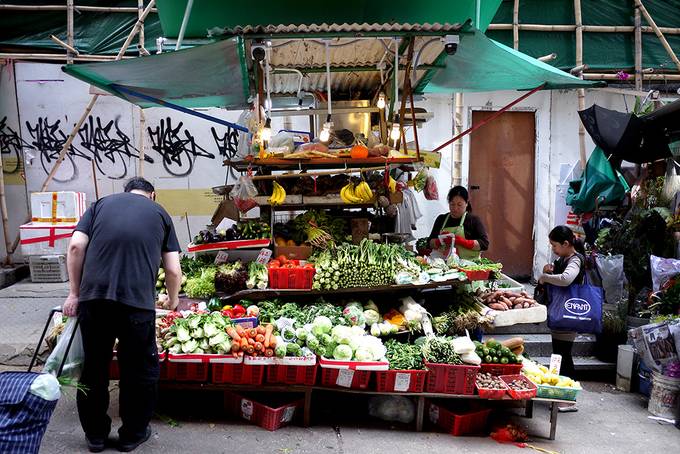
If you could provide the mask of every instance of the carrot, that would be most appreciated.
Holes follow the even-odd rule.
[[[265,347],[270,347],[274,326],[273,324],[269,324],[266,328],[264,343]]]
[[[258,342],[256,342],[254,346],[256,351],[264,351],[264,347],[262,343]]]
[[[240,349],[241,345],[239,341],[234,340],[231,345],[231,351],[236,352],[238,352]]]
[[[258,356],[258,352],[256,351],[254,351],[251,355],[252,357],[256,357]]]
[[[264,335],[266,331],[266,329],[263,325],[259,325],[256,329],[257,329],[258,334],[262,334]]]
[[[263,343],[265,338],[266,337],[262,334],[257,334],[257,336],[255,338],[256,342],[258,342]]]
[[[253,354],[255,350],[253,345],[249,345],[246,349],[246,354],[247,352],[250,356],[251,355]]]
[[[272,336],[270,337],[269,348],[275,349],[277,343],[276,341],[276,337]]]
[[[255,340],[251,338],[247,338],[247,340],[248,344],[253,345],[255,345]]]
[[[257,335],[258,334],[256,329],[252,328],[254,329],[251,329],[247,330],[248,336],[249,337],[254,339]]]
[[[273,357],[274,353],[274,350],[270,348],[266,348],[268,349],[265,349],[265,357]]]
[[[247,349],[248,345],[248,341],[246,337],[242,337],[240,343],[240,349],[243,350]]]
[[[247,336],[245,331],[242,326],[238,325],[236,325],[235,329],[239,336],[244,337],[242,336]]]
[[[238,342],[240,342],[241,338],[241,337],[237,332],[237,330],[232,327],[227,327],[226,329],[226,333],[233,339]]]

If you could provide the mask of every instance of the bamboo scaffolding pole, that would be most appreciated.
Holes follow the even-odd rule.
[[[634,38],[635,78],[635,90],[641,90],[643,81],[642,76],[642,43],[641,20],[641,16],[639,8],[634,8],[634,27],[635,31]]]
[[[513,35],[513,47],[515,50],[519,50],[519,0],[514,0],[513,11],[513,21],[512,25]]]
[[[67,8],[67,43],[69,47],[67,50],[67,64],[73,64],[73,51],[69,50],[74,48],[74,0],[66,0]]]
[[[0,10],[31,11],[62,11],[67,10],[67,5],[27,5],[5,4],[0,4]],[[137,8],[131,7],[112,7],[90,6],[82,6],[74,5],[75,11],[82,12],[98,12],[121,13],[137,13]],[[152,8],[151,12],[156,13],[158,12],[156,8]]]
[[[0,58],[19,60],[44,60],[67,61],[67,54],[44,54],[22,53],[18,53],[0,52]],[[117,60],[115,56],[92,55],[88,54],[81,54],[78,56],[73,56],[73,61],[112,61]],[[135,58],[135,57],[125,56],[121,59],[126,59]]]
[[[462,172],[463,150],[463,140],[457,140],[454,144],[452,151],[452,186],[458,185],[462,183]],[[455,94],[454,134],[455,136],[459,136],[462,132],[464,111],[464,96],[462,92]],[[457,176],[453,173],[457,171]]]
[[[538,57],[537,60],[544,62],[548,62],[557,59],[557,55],[556,53],[552,53],[541,57]]]
[[[12,247],[10,240],[9,234],[9,223],[8,214],[5,191],[4,171],[2,161],[0,158],[0,208],[2,217],[3,231],[6,250],[7,254],[4,263],[6,265],[11,265],[11,255],[10,251]]]
[[[414,39],[411,39],[408,45],[406,67],[404,71],[404,80],[402,90],[401,106],[399,112],[399,120],[400,140],[403,145],[405,153],[406,151],[406,144],[404,128],[404,121],[407,99],[407,95],[406,91],[407,85],[407,80],[410,76],[410,71],[413,55]],[[399,151],[400,143],[395,143],[395,149]],[[395,84],[398,84],[398,75],[395,79]],[[395,91],[395,97],[398,90],[398,85]],[[414,122],[414,128],[416,126]]]
[[[141,15],[138,16],[138,19],[133,27],[132,31],[131,31],[116,57],[116,60],[119,60],[124,54],[131,43],[134,37],[139,30],[150,11],[155,4],[155,0],[151,0],[148,6],[144,10]]]
[[[576,25],[556,25],[534,24],[518,24],[517,29],[521,31],[561,32],[573,32],[577,29]],[[589,25],[582,25],[583,32],[594,33],[635,33],[635,26],[611,26]],[[514,29],[514,24],[510,23],[505,24],[497,23],[491,23],[488,28],[490,30],[502,30],[509,31]],[[680,34],[680,28],[676,27],[658,27],[661,32],[665,34]],[[650,26],[641,26],[641,32],[646,33],[655,33],[654,29]]]
[[[643,72],[642,76],[643,80],[654,81],[680,81],[680,74],[672,74],[660,73],[648,74]],[[584,73],[582,77],[586,80],[621,80],[616,74],[598,73]]]
[[[645,18],[648,23],[652,28],[668,54],[679,70],[680,70],[680,61],[668,42],[665,37],[663,33],[659,28],[649,13],[640,0],[635,0],[636,7],[642,14]]]
[[[369,171],[375,171],[384,170],[386,166],[375,166],[371,167],[350,169],[334,170],[314,172],[289,173],[274,175],[261,175],[253,176],[251,179],[255,181],[260,180],[272,180],[293,178],[316,177],[320,176],[344,174],[361,173]]]
[[[97,178],[97,170],[94,159],[91,162],[92,172],[93,184],[95,192],[95,199],[99,201],[99,192]]]
[[[144,110],[140,107],[140,123],[139,146],[139,157],[138,176],[144,177],[145,148],[144,134],[146,129],[145,122],[146,122]]]
[[[138,40],[139,46],[139,52],[140,56],[147,55],[149,55],[148,51],[146,51],[145,46],[145,36],[144,23],[143,21],[140,27]],[[138,19],[142,17],[144,10],[144,0],[138,0]]]
[[[64,48],[72,54],[71,59],[72,60],[73,60],[73,56],[77,56],[80,55],[79,51],[72,46],[59,39],[59,38],[54,35],[50,35],[50,39],[59,45]],[[67,59],[69,58],[68,53],[66,57]]]
[[[583,67],[583,30],[581,4],[581,0],[574,0],[574,10],[576,29],[576,67]],[[579,152],[581,168],[585,170],[586,161],[585,128],[580,118],[579,121],[578,133],[579,143]],[[577,89],[578,103],[578,110],[581,111],[585,109],[585,89]],[[583,77],[583,71],[579,70],[579,76],[582,80]]]

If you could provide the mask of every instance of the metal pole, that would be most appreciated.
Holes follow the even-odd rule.
[[[178,37],[175,49],[176,51],[180,49],[185,33],[193,5],[193,0],[188,0],[185,11],[181,26]]]

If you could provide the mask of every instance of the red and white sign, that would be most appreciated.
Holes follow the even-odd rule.
[[[73,224],[78,222],[86,210],[86,204],[85,193],[81,192],[64,191],[62,192],[37,192],[31,194],[31,209],[32,221],[37,223],[60,224]]]
[[[22,250],[22,254],[26,256],[37,255],[61,255],[66,254],[70,239],[77,224],[48,225],[37,223],[29,223],[20,226],[20,243]]]

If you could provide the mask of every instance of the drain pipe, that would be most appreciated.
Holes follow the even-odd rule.
[[[188,0],[185,11],[180,30],[178,36],[177,42],[175,47],[175,51],[179,50],[183,41],[186,29],[189,19],[193,5],[193,0]]]

